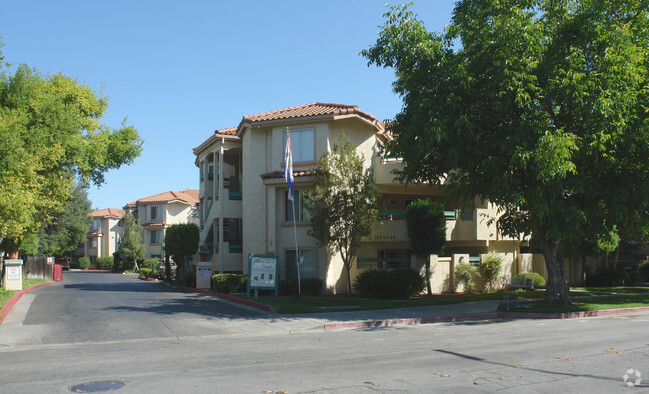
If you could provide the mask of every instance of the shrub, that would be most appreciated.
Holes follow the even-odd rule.
[[[546,282],[544,278],[540,274],[531,272],[533,273],[523,273],[519,274],[514,278],[530,278],[533,280],[535,289],[536,288],[542,288],[544,287]]]
[[[81,257],[79,260],[79,268],[83,270],[88,269],[90,266],[90,259],[87,257]]]
[[[217,274],[212,276],[211,284],[213,290],[224,293],[241,293],[246,292],[248,279],[247,275],[239,274]]]
[[[98,269],[111,270],[113,266],[113,260],[114,260],[112,256],[101,256],[103,257],[98,257],[96,261],[96,265]]]
[[[160,264],[159,260],[156,258],[148,258],[150,259],[146,259],[141,265],[141,268],[158,269],[158,268]]]
[[[139,274],[140,272],[140,277],[147,278],[156,278],[160,275],[160,271],[158,269],[152,268],[141,268]]]
[[[605,269],[607,268],[599,269],[595,274],[588,274],[586,278],[586,286],[625,286],[636,285],[642,283],[642,267],[634,266],[618,266],[620,267]]]
[[[358,297],[380,299],[403,299],[420,294],[425,289],[425,280],[417,271],[410,269],[406,269],[389,271],[384,269],[372,269],[363,272],[356,276],[354,284],[354,290]]]
[[[486,283],[489,287],[493,288],[493,283],[498,277],[500,273],[503,258],[496,254],[491,254],[487,255],[483,255],[478,269],[480,276]]]
[[[300,289],[298,289],[297,280],[292,279],[288,279],[280,281],[279,286],[279,294],[285,296],[297,296],[301,289],[301,295],[308,296],[321,296],[323,292],[323,280],[315,278],[306,278],[300,280]]]
[[[478,277],[479,273],[477,267],[472,264],[468,263],[461,263],[456,266],[455,271],[455,276],[457,283],[460,283],[464,285],[465,292],[470,292],[475,285],[474,279]]]
[[[642,282],[649,282],[649,261],[644,261],[639,264],[639,269],[641,277]]]

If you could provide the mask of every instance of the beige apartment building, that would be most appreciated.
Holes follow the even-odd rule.
[[[162,259],[164,255],[163,245],[165,230],[173,224],[198,223],[197,210],[199,189],[187,189],[180,191],[169,191],[146,197],[137,200],[129,203],[124,207],[124,211],[133,214],[143,228],[143,239],[146,249],[145,259],[152,258],[157,258]]]
[[[93,211],[88,215],[92,220],[84,245],[84,256],[89,258],[93,266],[98,257],[107,256],[111,257],[117,250],[124,231],[122,220],[124,213],[123,209],[109,208]]]
[[[287,196],[288,188],[283,174],[286,133],[290,130],[296,198],[297,243],[303,257],[302,278],[315,277],[323,280],[327,291],[334,294],[346,291],[344,268],[341,258],[317,246],[316,240],[306,234],[311,221],[302,204],[303,192],[311,187],[311,169],[316,165],[319,158],[343,133],[353,141],[364,158],[366,166],[373,167],[377,191],[389,203],[380,223],[373,224],[372,234],[363,241],[351,274],[352,279],[362,270],[379,267],[396,269],[407,267],[422,269],[422,263],[412,255],[405,223],[405,209],[410,202],[422,198],[437,200],[445,205],[447,221],[447,244],[444,256],[432,256],[431,277],[434,292],[441,292],[453,279],[453,266],[463,261],[477,263],[484,253],[500,253],[504,258],[503,273],[508,276],[531,271],[537,263],[531,254],[520,254],[521,245],[526,241],[500,237],[492,220],[497,214],[497,208],[487,201],[476,200],[464,203],[454,203],[447,199],[443,188],[426,185],[404,185],[394,180],[392,170],[402,165],[401,161],[380,155],[382,145],[390,138],[382,122],[356,106],[325,103],[313,103],[244,117],[237,127],[217,130],[194,150],[200,181],[198,212],[201,230],[200,242],[203,260],[211,262],[213,271],[246,273],[249,253],[280,256],[280,279],[295,278],[298,272],[293,262],[296,251],[292,209]]]

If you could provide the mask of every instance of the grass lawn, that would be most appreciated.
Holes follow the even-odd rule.
[[[2,308],[17,291],[15,290],[5,290],[4,288],[0,288],[0,308]],[[23,290],[43,283],[48,283],[48,280],[38,279],[23,279]]]
[[[572,299],[574,305],[562,305],[546,304],[540,301],[525,302],[524,304],[530,306],[527,308],[510,308],[509,312],[534,313],[561,313],[591,311],[610,309],[641,307],[649,306],[649,293],[645,292],[640,294],[633,292],[623,292],[615,291],[614,293],[602,294],[598,296],[577,297]]]
[[[436,305],[451,304],[474,301],[498,300],[502,297],[499,291],[480,294],[456,294],[424,296],[403,300],[380,300],[341,296],[319,297],[284,297],[262,296],[256,299],[252,297],[249,299],[273,306],[278,313],[285,314],[313,313],[322,312],[349,311],[401,308]],[[542,290],[518,292],[520,298],[543,298],[546,293]],[[593,295],[597,293],[584,290],[572,295]]]

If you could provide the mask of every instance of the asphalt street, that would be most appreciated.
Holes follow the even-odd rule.
[[[322,322],[349,317],[338,314],[283,316],[230,303],[207,295],[176,291],[158,284],[140,281],[131,276],[103,273],[65,272],[63,281],[37,289],[21,298],[0,328],[0,392],[16,393],[64,393],[82,387],[113,388],[120,393],[264,393],[284,391],[289,393],[462,392],[649,392],[649,314],[639,313],[562,320],[496,319],[325,331]],[[97,386],[78,386],[98,382],[105,382]]]

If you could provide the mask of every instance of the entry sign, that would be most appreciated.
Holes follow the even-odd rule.
[[[249,255],[248,276],[248,297],[250,294],[250,290],[257,290],[261,289],[274,290],[277,297],[278,292],[279,256],[251,254]]]

